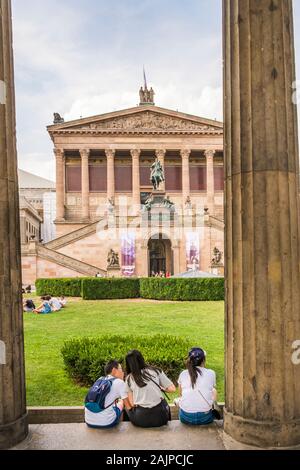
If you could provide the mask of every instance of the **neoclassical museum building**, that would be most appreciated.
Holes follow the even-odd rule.
[[[223,123],[155,106],[153,90],[146,87],[140,89],[140,105],[129,109],[68,122],[64,121],[59,114],[55,114],[54,124],[48,127],[48,132],[53,142],[56,162],[56,238],[45,244],[32,240],[23,252],[23,283],[32,283],[39,277],[101,276],[147,276],[159,272],[177,275],[191,270],[223,275],[224,230],[223,192],[224,188]],[[151,170],[155,161],[159,161],[164,173],[164,180],[155,191],[151,182]]]

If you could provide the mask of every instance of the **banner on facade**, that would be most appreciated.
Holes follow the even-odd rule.
[[[195,232],[191,232],[186,234],[186,247],[187,269],[190,270],[199,270],[200,266],[200,250],[199,233]]]
[[[121,259],[122,267],[122,275],[125,276],[130,277],[135,275],[136,256],[135,239],[135,234],[131,232],[127,233],[123,233],[121,236],[121,245],[122,261]]]

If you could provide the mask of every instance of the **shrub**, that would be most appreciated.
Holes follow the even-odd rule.
[[[82,278],[61,278],[57,279],[38,279],[35,284],[36,286],[37,295],[44,295],[48,294],[54,296],[79,297],[81,297],[81,286]]]
[[[141,336],[120,336],[106,335],[93,339],[89,338],[75,339],[66,341],[61,351],[67,373],[75,381],[85,386],[91,386],[100,376],[104,375],[104,366],[112,359],[117,359],[122,364],[125,370],[125,358],[127,353],[133,349],[137,349],[141,351],[147,363],[164,371],[171,380],[176,381],[180,373],[185,367],[185,361],[189,349],[194,346],[188,341],[178,337],[165,335]]]
[[[139,279],[135,278],[85,278],[82,282],[82,296],[84,300],[116,299],[140,298],[140,286]]]
[[[171,278],[167,279],[161,278],[146,278],[140,280],[140,290],[142,298],[161,300],[186,301],[213,301],[224,300],[225,293],[224,290],[224,278],[193,278],[195,279]]]

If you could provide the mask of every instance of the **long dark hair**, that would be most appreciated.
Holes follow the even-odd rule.
[[[137,350],[132,350],[127,354],[126,359],[126,370],[128,377],[128,382],[130,386],[130,377],[132,377],[137,385],[141,388],[145,387],[152,378],[152,376],[148,373],[146,369],[150,369],[157,373],[161,372],[160,370],[150,366],[146,364],[143,355]]]
[[[206,356],[204,351],[200,348],[192,348],[189,353],[188,358],[186,363],[189,374],[191,379],[192,387],[193,389],[195,386],[197,381],[198,375],[202,376],[202,372],[200,368],[205,362]]]

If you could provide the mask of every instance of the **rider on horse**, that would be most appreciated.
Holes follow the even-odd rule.
[[[151,167],[151,182],[153,185],[154,190],[158,190],[161,183],[165,181],[164,170],[161,163],[157,157],[156,159],[152,166]]]

